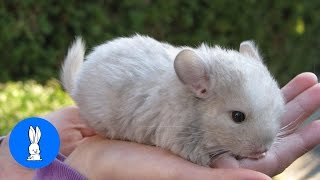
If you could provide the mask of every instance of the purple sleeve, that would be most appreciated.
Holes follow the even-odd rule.
[[[47,166],[43,168],[37,170],[34,177],[34,180],[44,180],[42,179],[51,180],[57,180],[55,179],[64,180],[71,180],[69,179],[76,180],[86,180],[87,178],[82,175],[78,172],[69,166],[64,163],[65,158],[63,155],[59,154],[58,154],[57,158],[50,164]]]

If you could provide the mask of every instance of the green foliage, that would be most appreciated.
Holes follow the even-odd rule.
[[[206,0],[193,1],[177,0],[168,1],[154,0],[131,0],[117,1],[113,0],[95,1],[44,1],[26,0],[22,1],[13,0],[0,2],[0,42],[1,62],[0,81],[33,79],[42,82],[54,77],[58,77],[59,68],[68,47],[75,36],[82,35],[88,43],[90,48],[114,37],[130,35],[136,32],[150,35],[160,40],[182,45],[197,45],[204,41],[213,44],[218,44],[237,49],[241,41],[251,39],[256,41],[264,55],[266,62],[276,77],[283,83],[302,71],[316,71],[320,66],[320,53],[319,49],[320,45],[320,1],[314,0],[304,1],[292,0],[294,1],[246,0],[241,1],[221,0],[210,1]]]
[[[14,126],[18,121],[28,117],[35,116],[40,116],[51,111],[67,105],[71,105],[73,103],[69,97],[61,88],[58,81],[54,80],[50,80],[45,86],[38,84],[34,81],[20,82],[8,82],[4,84],[0,84],[0,136],[8,133]]]

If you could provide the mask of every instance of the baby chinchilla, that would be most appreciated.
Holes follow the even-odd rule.
[[[176,47],[167,43],[159,42],[147,36],[135,35],[131,37],[114,39],[96,47],[91,53],[84,58],[85,50],[83,42],[79,37],[71,47],[65,59],[61,77],[64,86],[79,107],[81,118],[100,134],[113,139],[127,140],[146,144],[155,145],[169,150],[192,162],[205,166],[209,166],[211,162],[221,155],[227,153],[237,156],[251,158],[261,158],[270,147],[274,140],[279,129],[281,116],[284,110],[284,101],[279,87],[263,63],[258,51],[253,43],[249,41],[241,42],[239,51],[224,49],[218,46],[211,47],[203,43],[197,48],[185,47]]]

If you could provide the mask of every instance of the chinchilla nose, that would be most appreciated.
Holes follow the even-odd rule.
[[[271,147],[274,141],[274,137],[272,136],[263,136],[256,140],[256,142],[254,144],[253,149],[253,153],[256,154],[262,154],[267,152]]]
[[[262,151],[266,149],[269,149],[275,140],[276,136],[276,133],[273,133],[272,130],[268,129],[263,129],[265,130],[261,130],[260,137],[257,139],[256,144],[256,148],[260,150],[258,151]]]

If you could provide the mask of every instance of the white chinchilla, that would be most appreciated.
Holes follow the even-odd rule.
[[[36,126],[36,132],[32,126],[30,126],[29,131],[29,135],[30,143],[31,143],[29,147],[29,152],[30,156],[26,159],[31,161],[34,160],[42,160],[40,154],[40,149],[39,144],[38,144],[41,137],[41,132],[38,126]]]
[[[147,36],[136,35],[126,38],[118,38],[96,47],[84,60],[85,49],[82,41],[79,37],[68,51],[61,75],[63,85],[78,105],[81,118],[99,133],[109,138],[133,141],[157,146],[168,149],[184,158],[200,165],[207,166],[225,152],[235,156],[259,159],[269,149],[275,138],[280,126],[280,119],[284,110],[284,101],[279,87],[263,63],[258,51],[253,43],[249,41],[241,43],[239,51],[224,49],[218,46],[211,47],[203,44],[196,48],[186,47],[175,47],[170,44],[159,42]]]

